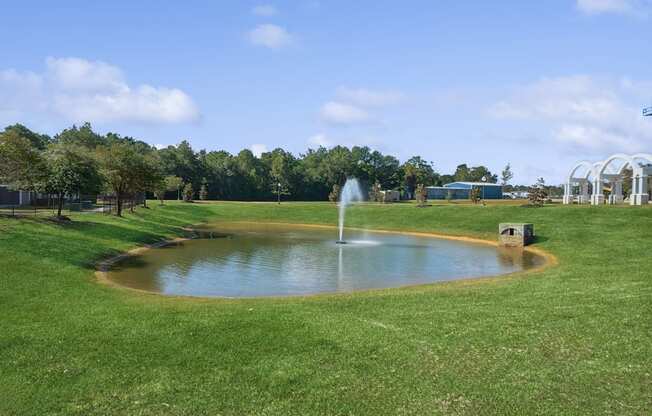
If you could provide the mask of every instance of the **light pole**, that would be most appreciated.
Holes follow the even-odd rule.
[[[486,175],[481,178],[482,183],[483,181],[482,190],[482,201],[483,207],[485,204],[485,198],[484,196],[485,186],[484,184],[486,183],[487,179]]]
[[[278,182],[277,185],[277,201],[279,205],[281,201],[280,202],[281,186],[282,186],[280,182]]]

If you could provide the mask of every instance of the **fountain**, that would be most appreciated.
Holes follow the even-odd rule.
[[[342,189],[340,197],[339,212],[339,240],[335,242],[338,244],[346,244],[343,238],[344,220],[346,207],[353,202],[361,201],[364,199],[362,190],[357,179],[353,178],[349,178]]]

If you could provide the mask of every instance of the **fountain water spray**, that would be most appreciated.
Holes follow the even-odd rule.
[[[346,182],[341,191],[339,209],[339,239],[336,243],[344,244],[343,236],[344,220],[346,207],[353,202],[364,201],[363,193],[359,184],[358,180],[354,178],[349,178]]]

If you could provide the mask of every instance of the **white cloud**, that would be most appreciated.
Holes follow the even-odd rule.
[[[330,101],[323,105],[320,111],[320,116],[323,121],[332,124],[346,125],[362,123],[370,121],[371,117],[368,112],[363,109],[356,106],[340,102]]]
[[[323,133],[319,133],[310,137],[308,140],[308,143],[313,146],[322,147],[328,147],[326,148],[333,146],[333,142]]]
[[[47,58],[44,73],[26,72],[22,73],[9,69],[0,72],[0,110],[17,114],[24,113],[60,117],[75,122],[104,122],[111,121],[161,123],[171,123],[195,121],[199,119],[199,110],[191,98],[184,92],[176,88],[156,87],[144,84],[129,86],[122,71],[116,67],[100,61],[90,61],[78,58]]]
[[[268,147],[264,144],[253,144],[249,147],[252,152],[256,157],[260,157],[263,153],[268,152]]]
[[[564,124],[554,130],[553,135],[558,141],[569,143],[588,150],[594,150],[598,152],[605,148],[610,149],[628,149],[631,145],[630,140],[627,136],[606,130],[599,127],[589,126],[575,123],[577,124]]]
[[[41,75],[31,72],[26,72],[22,73],[12,69],[0,71],[0,113],[5,113],[10,118],[15,118],[24,111],[42,112],[47,110],[47,101],[44,95],[44,81]]]
[[[647,16],[649,7],[652,6],[652,2],[648,0],[577,0],[576,5],[581,12],[591,15],[607,13],[611,13],[629,15],[633,15],[642,17]]]
[[[62,93],[55,96],[53,101],[54,109],[72,120],[83,120],[104,122],[109,121],[118,121],[174,123],[197,120],[199,115],[198,110],[190,98],[182,91],[177,89],[157,88],[146,85],[141,85],[136,88],[109,94],[72,94]]]
[[[252,13],[258,16],[270,17],[278,14],[278,10],[272,5],[266,4],[260,4],[262,5],[257,5],[252,9]]]
[[[652,123],[642,118],[640,106],[643,86],[650,86],[649,82],[637,82],[627,79],[623,80],[603,79],[587,76],[568,76],[570,77],[548,78],[517,88],[511,96],[493,105],[489,110],[489,114],[495,118],[499,119],[528,121],[535,130],[550,132],[548,138],[559,144],[568,145],[592,153],[624,152],[629,153],[646,150],[652,140]]]
[[[122,71],[116,67],[100,61],[90,61],[78,58],[54,58],[50,57],[46,59],[46,75],[47,81],[59,89],[69,91],[102,92],[121,92],[129,90]]]
[[[363,88],[359,88],[339,87],[335,93],[335,100],[328,101],[320,108],[320,117],[322,121],[334,125],[350,125],[367,123],[372,121],[379,122],[378,118],[370,113],[372,109],[378,112],[381,108],[392,104],[396,104],[404,98],[403,94],[397,91],[387,90],[371,90]]]
[[[540,118],[553,119],[568,118],[576,120],[602,120],[613,115],[619,105],[616,94],[612,90],[601,89],[592,77],[580,75],[576,76],[553,78],[544,78],[532,84],[517,88],[514,94],[506,100],[499,102],[489,111],[498,118]]]
[[[272,24],[262,24],[259,25],[248,33],[248,39],[253,45],[262,46],[274,49],[289,45],[292,41],[292,36],[282,27]]]
[[[336,94],[339,99],[364,107],[379,107],[397,103],[404,98],[403,94],[397,91],[385,90],[377,91],[361,88],[355,88],[341,87],[337,89]]]

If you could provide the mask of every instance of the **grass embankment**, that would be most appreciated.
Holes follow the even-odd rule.
[[[540,273],[469,284],[454,282],[409,288],[310,298],[232,300],[173,299],[103,286],[94,281],[94,262],[110,254],[181,233],[180,226],[211,220],[259,220],[335,224],[337,211],[331,204],[225,204],[156,205],[121,219],[100,214],[73,214],[73,224],[59,225],[40,219],[0,219],[0,414],[152,414],[374,414],[649,414],[652,404],[652,314],[652,209],[621,207],[551,207],[532,209],[510,206],[436,206],[420,209],[410,205],[370,205],[351,208],[350,226],[457,234],[493,239],[500,221],[534,221],[541,247],[557,256],[561,264]]]

